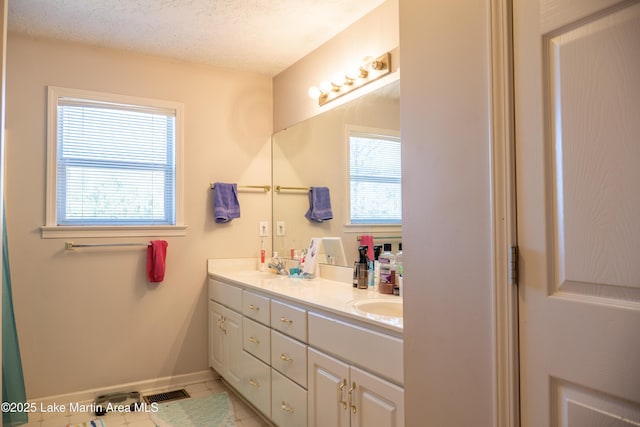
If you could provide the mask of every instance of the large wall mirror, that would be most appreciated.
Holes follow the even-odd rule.
[[[400,81],[396,77],[390,82],[359,97],[277,133],[273,137],[272,161],[273,207],[273,250],[278,252],[281,257],[290,258],[292,248],[299,250],[308,246],[312,237],[326,238],[325,244],[329,257],[321,257],[320,262],[351,266],[357,260],[360,235],[373,235],[375,244],[391,243],[393,252],[398,251],[398,245],[401,241],[401,226],[386,224],[373,225],[351,224],[349,199],[350,195],[349,160],[349,133],[354,129],[366,133],[395,135],[399,142],[400,128]],[[304,216],[309,207],[309,187],[329,187],[333,219],[322,222],[311,222]],[[344,258],[332,248],[336,238],[340,238],[344,249]],[[381,191],[379,195],[387,200],[395,195]],[[399,184],[396,200],[400,200]]]

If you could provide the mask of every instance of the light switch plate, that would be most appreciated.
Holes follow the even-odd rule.
[[[284,236],[286,235],[286,231],[285,222],[283,221],[277,221],[276,228],[276,235],[279,236]]]
[[[268,221],[260,221],[259,224],[259,236],[263,237],[267,237],[269,235],[268,230]]]

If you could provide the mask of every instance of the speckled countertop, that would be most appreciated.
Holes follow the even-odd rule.
[[[381,294],[373,290],[361,290],[355,288],[350,284],[318,277],[310,279],[291,278],[267,272],[261,272],[251,268],[255,265],[255,261],[243,262],[239,260],[209,260],[208,267],[208,273],[209,277],[238,285],[247,289],[251,289],[292,302],[331,313],[388,330],[401,335],[403,330],[403,318],[369,313],[357,309],[357,303],[364,300],[390,300],[394,302],[400,302],[401,298],[397,296]]]

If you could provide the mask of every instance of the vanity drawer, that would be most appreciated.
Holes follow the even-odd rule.
[[[267,327],[245,317],[243,320],[243,349],[248,352],[257,357],[266,363],[270,363],[270,329]]]
[[[241,312],[242,310],[242,289],[238,287],[221,282],[213,279],[209,279],[209,298],[214,300],[236,311]]]
[[[271,415],[271,368],[245,351],[241,356],[246,360],[242,361],[245,369],[241,389],[243,396],[261,412],[269,418]]]
[[[243,293],[243,302],[242,311],[244,315],[257,321],[265,325],[269,325],[270,317],[270,302],[269,298],[245,290]]]
[[[307,391],[276,371],[272,369],[272,405],[271,412],[272,419],[279,427],[303,427],[307,425]]]
[[[403,340],[399,338],[335,319],[319,314],[310,312],[308,316],[309,328],[309,345],[345,359],[350,362],[388,379],[399,385],[403,385]]]
[[[303,342],[307,342],[307,314],[306,310],[283,303],[279,301],[271,300],[271,327],[283,333],[293,337]]]
[[[307,346],[272,329],[271,334],[271,366],[305,388],[307,387]]]

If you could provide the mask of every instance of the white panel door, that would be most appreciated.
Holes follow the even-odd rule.
[[[308,427],[350,427],[350,413],[348,402],[349,365],[311,348],[308,351]]]
[[[218,372],[222,376],[224,376],[225,362],[224,358],[226,338],[225,340],[223,321],[224,317],[223,315],[224,307],[210,300],[208,304],[209,334],[209,366]]]
[[[381,379],[357,368],[352,366],[350,374],[350,389],[352,394],[350,404],[352,415],[351,427],[404,427],[404,392],[402,388]]]
[[[518,243],[520,250],[520,274],[519,309],[520,321],[521,417],[523,427],[558,426],[581,427],[618,426],[623,427],[640,426],[640,2],[612,0],[514,0],[515,106]]]
[[[225,308],[224,328],[226,341],[226,376],[224,377],[228,383],[238,390],[242,387],[243,376],[245,371],[244,360],[241,356],[243,352],[242,341],[243,343],[242,317],[239,313]]]

